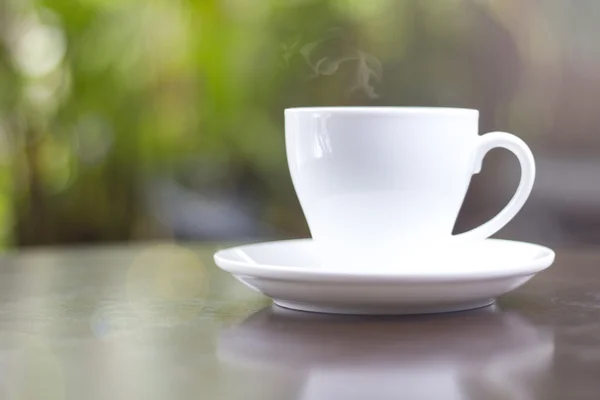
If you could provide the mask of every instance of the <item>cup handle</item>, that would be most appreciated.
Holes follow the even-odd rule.
[[[454,237],[461,240],[477,240],[486,239],[500,230],[518,213],[525,203],[531,192],[535,178],[536,171],[534,158],[531,151],[524,141],[514,135],[503,132],[493,132],[480,136],[480,141],[474,155],[474,174],[480,173],[483,159],[489,150],[497,147],[506,149],[512,152],[516,155],[521,167],[521,178],[515,194],[509,202],[497,215],[487,222],[469,231],[455,235]]]

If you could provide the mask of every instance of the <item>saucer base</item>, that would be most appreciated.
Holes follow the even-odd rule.
[[[414,315],[456,312],[488,307],[495,303],[496,299],[489,299],[481,301],[472,301],[450,304],[441,304],[385,307],[356,305],[323,306],[318,304],[307,302],[291,302],[283,300],[273,299],[274,304],[282,308],[298,311],[328,314],[363,315]]]

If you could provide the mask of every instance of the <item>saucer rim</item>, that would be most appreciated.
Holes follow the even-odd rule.
[[[516,244],[536,247],[538,251],[535,256],[518,262],[519,268],[502,269],[482,271],[454,272],[434,275],[417,271],[358,271],[320,270],[316,267],[295,267],[265,264],[254,264],[246,261],[234,260],[226,256],[227,253],[250,246],[266,245],[275,246],[286,246],[313,241],[309,238],[301,239],[281,240],[252,243],[227,248],[216,251],[213,257],[215,262],[220,269],[235,275],[266,279],[302,281],[355,282],[384,282],[391,283],[395,281],[404,282],[425,283],[465,281],[476,281],[533,275],[551,266],[555,259],[555,251],[545,246],[523,241],[490,238],[482,241],[502,243],[509,246]]]

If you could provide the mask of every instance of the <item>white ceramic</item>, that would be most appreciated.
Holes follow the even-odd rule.
[[[534,399],[540,384],[550,376],[554,352],[554,340],[552,332],[540,328],[518,314],[498,311],[491,307],[471,312],[411,318],[379,318],[371,319],[300,313],[274,307],[254,314],[242,322],[222,331],[219,336],[217,352],[224,368],[233,367],[253,371],[253,377],[244,388],[244,394],[261,393],[261,398],[281,398],[285,389],[293,388],[294,398],[306,400],[357,399],[388,399],[459,400],[491,398],[518,399]]]
[[[313,238],[317,243],[325,263],[345,269],[358,265],[363,267],[376,256],[376,264],[398,265],[398,257],[425,243],[452,241],[470,241],[484,239],[497,232],[517,214],[530,194],[535,176],[535,164],[531,151],[522,140],[511,134],[499,132],[478,136],[478,111],[473,109],[380,107],[327,107],[323,108],[298,108],[285,110],[286,149],[291,177]],[[521,179],[515,194],[506,207],[494,218],[473,230],[452,237],[452,231],[473,174],[479,172],[483,158],[489,150],[498,147],[507,149],[515,154],[521,165]]]
[[[482,307],[493,303],[495,298],[521,286],[538,272],[550,266],[554,259],[554,252],[546,247],[522,242],[489,239],[448,249],[432,249],[405,261],[409,264],[392,269],[371,264],[361,269],[344,271],[321,264],[315,242],[309,239],[302,239],[247,245],[218,251],[214,257],[217,265],[251,288],[273,298],[275,303],[286,308],[316,312],[354,314],[410,314],[455,311]]]

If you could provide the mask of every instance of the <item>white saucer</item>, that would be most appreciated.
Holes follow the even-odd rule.
[[[410,264],[399,265],[397,269],[383,269],[367,264],[364,269],[348,271],[327,268],[320,265],[314,242],[310,239],[301,239],[246,245],[218,251],[214,257],[217,265],[251,288],[272,298],[276,304],[282,307],[304,311],[343,314],[413,314],[458,311],[486,306],[494,302],[496,298],[523,285],[537,273],[549,267],[555,259],[555,253],[549,248],[524,242],[490,239],[445,251],[433,248],[419,256],[410,257]]]

